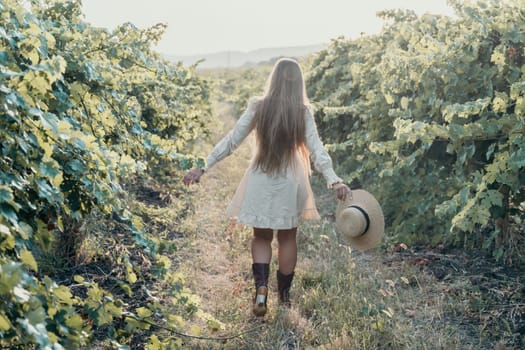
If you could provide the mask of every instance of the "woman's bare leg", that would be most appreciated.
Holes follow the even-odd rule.
[[[256,293],[252,310],[254,315],[258,317],[263,317],[267,311],[268,277],[269,279],[269,265],[272,254],[272,250],[271,243],[273,239],[273,230],[269,229],[264,229],[254,228],[254,236],[252,240],[252,257],[253,261],[252,268],[255,283]]]
[[[286,306],[290,306],[290,291],[297,259],[297,251],[296,236],[297,228],[286,230],[279,230],[277,236],[279,244],[278,252],[279,262],[279,268],[277,272],[277,280],[280,304]]]
[[[278,256],[279,270],[282,274],[287,275],[294,272],[297,260],[297,249],[296,236],[297,228],[293,228],[286,230],[279,230],[277,234],[278,244],[279,242],[278,251]]]
[[[269,264],[272,256],[272,250],[271,243],[273,239],[273,229],[266,229],[254,228],[254,235],[251,246],[253,263],[262,263]]]

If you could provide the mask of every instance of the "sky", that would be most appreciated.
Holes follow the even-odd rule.
[[[160,22],[168,24],[168,28],[161,41],[156,47],[160,53],[174,55],[190,55],[212,53],[223,51],[249,51],[262,48],[266,48],[311,45],[326,43],[339,36],[354,38],[362,33],[373,34],[380,30],[382,23],[375,13],[380,10],[396,8],[413,9],[416,13],[453,14],[453,10],[446,4],[446,0],[206,0],[83,0],[83,10],[86,20],[95,26],[111,29],[125,22],[131,22],[140,28],[146,28]]]

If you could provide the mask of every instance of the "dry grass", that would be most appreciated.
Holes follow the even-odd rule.
[[[252,229],[235,225],[223,213],[245,169],[253,145],[252,141],[246,143],[233,155],[220,163],[205,176],[199,186],[192,187],[195,213],[183,223],[183,228],[190,236],[181,253],[185,256],[181,266],[191,288],[200,298],[200,307],[219,321],[219,330],[208,334],[212,337],[225,336],[253,329],[241,336],[224,342],[208,340],[185,339],[185,347],[193,349],[474,349],[494,348],[489,343],[483,342],[482,327],[468,322],[462,322],[461,316],[469,301],[462,296],[450,293],[451,288],[457,291],[468,284],[460,279],[453,282],[438,280],[419,266],[384,250],[364,254],[352,251],[339,240],[333,226],[334,199],[326,191],[318,177],[313,186],[318,192],[317,202],[323,217],[322,221],[300,225],[298,238],[299,258],[292,293],[292,309],[278,308],[275,275],[277,264],[274,257],[271,267],[269,311],[264,321],[256,320],[250,314],[253,283],[251,273],[251,258],[249,248]],[[217,137],[234,124],[225,105],[217,106],[224,124],[223,129],[217,128]]]

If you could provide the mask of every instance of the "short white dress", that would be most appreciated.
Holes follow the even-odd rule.
[[[258,228],[265,228],[277,230],[294,228],[303,220],[316,220],[320,218],[316,206],[309,179],[310,171],[310,164],[297,152],[294,163],[289,166],[285,174],[277,175],[269,175],[254,167],[251,161],[226,211],[228,216],[236,219],[239,223]],[[257,99],[253,98],[233,129],[217,144],[206,159],[206,172],[215,164],[232,153],[250,133],[250,126],[254,115]],[[334,183],[342,181],[334,172],[331,158],[325,150],[319,137],[312,112],[307,108],[305,113],[306,123],[306,145],[316,169],[322,173],[329,187]]]

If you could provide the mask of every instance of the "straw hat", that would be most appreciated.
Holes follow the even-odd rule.
[[[380,205],[373,195],[362,189],[352,190],[352,199],[347,199],[344,201],[338,201],[336,212],[336,226],[339,232],[351,247],[362,251],[375,247],[380,241],[384,232],[384,217]]]

